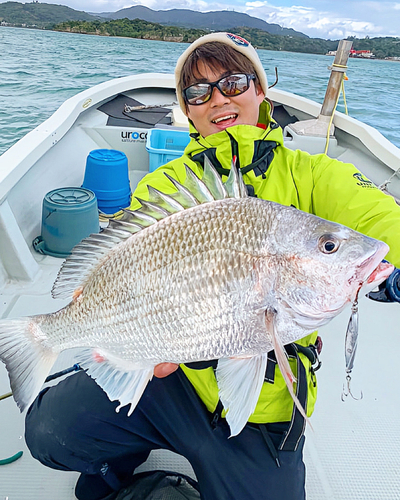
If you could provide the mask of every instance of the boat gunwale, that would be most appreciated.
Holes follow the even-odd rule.
[[[45,153],[58,143],[71,128],[81,114],[93,108],[103,101],[121,93],[142,88],[156,88],[175,89],[174,75],[167,73],[141,73],[106,81],[83,91],[69,98],[46,120],[24,136],[0,156],[0,205],[6,198],[8,193]],[[369,152],[393,171],[397,172],[400,159],[400,149],[392,143],[374,128],[358,120],[336,110],[333,121],[333,125],[345,133],[359,140]],[[321,109],[321,104],[304,97],[278,89],[274,88],[268,90],[268,96],[271,100],[317,118]]]
[[[101,102],[123,92],[143,88],[158,88],[175,89],[175,81],[173,75],[162,73],[142,73],[142,74],[112,79],[85,90],[69,98],[46,120],[24,136],[0,156],[0,205],[4,200],[8,193],[37,161],[49,150],[61,140],[71,128],[81,114],[96,106]]]

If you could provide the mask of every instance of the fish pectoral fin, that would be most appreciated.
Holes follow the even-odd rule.
[[[265,319],[267,330],[270,332],[277,362],[280,370],[293,401],[300,413],[308,424],[312,427],[306,413],[306,409],[303,408],[297,396],[294,391],[293,384],[297,381],[291,369],[288,357],[283,344],[275,328],[275,317],[276,311],[266,311],[265,315]]]
[[[149,381],[152,379],[154,366],[143,362],[130,362],[104,350],[98,349],[85,349],[79,354],[78,359],[79,364],[96,383],[104,390],[111,401],[119,400],[120,404],[116,409],[117,413],[123,407],[130,403],[130,408],[127,416],[131,415],[140,399]]]
[[[267,354],[263,354],[258,356],[247,358],[220,358],[216,371],[216,377],[221,401],[226,411],[226,419],[231,430],[231,437],[239,434],[254,411],[259,397],[264,380],[267,361]]]

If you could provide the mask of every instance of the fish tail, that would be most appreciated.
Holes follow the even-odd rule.
[[[0,320],[0,359],[6,366],[9,376],[11,389],[15,400],[21,412],[31,404],[39,392],[57,356],[57,354],[43,344],[46,338],[34,316],[20,319],[8,320]]]
[[[312,427],[304,409],[296,395],[293,388],[293,383],[297,381],[291,369],[287,355],[282,342],[278,335],[276,334],[273,317],[271,319],[267,311],[266,318],[267,326],[272,335],[272,340],[276,358],[278,365],[286,384],[290,394],[294,402],[300,413],[304,418],[307,423]]]

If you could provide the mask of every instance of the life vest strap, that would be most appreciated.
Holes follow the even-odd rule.
[[[296,359],[297,370],[296,377],[297,381],[296,386],[296,395],[305,412],[307,408],[308,390],[308,383],[306,369],[298,353],[300,353],[306,356],[310,361],[312,365],[311,371],[314,371],[319,368],[321,364],[318,358],[319,349],[317,345],[310,344],[308,347],[294,343],[284,346],[288,356]],[[282,440],[277,450],[268,435],[266,424],[257,424],[272,455],[279,467],[278,451],[296,451],[305,430],[305,420],[295,404],[293,408],[292,416],[287,429],[283,433]],[[274,383],[275,373],[275,368],[277,363],[274,351],[268,352],[268,358],[265,376],[265,381],[269,383]],[[211,360],[202,362],[186,363],[187,367],[193,369],[203,369],[211,367],[215,370],[217,366],[218,360]],[[214,428],[220,419],[223,411],[223,405],[219,399],[215,410],[211,418],[211,424]]]
[[[305,429],[305,420],[298,409],[296,405],[293,405],[293,410],[291,419],[288,430],[284,434],[281,442],[279,446],[279,450],[284,451],[295,451],[299,444],[300,440],[304,433]],[[308,387],[306,370],[304,365],[298,355],[298,348],[297,344],[290,344],[285,347],[289,356],[295,356],[297,360],[297,372],[296,395],[305,412],[307,411]]]

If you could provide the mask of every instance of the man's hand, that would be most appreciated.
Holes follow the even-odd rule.
[[[169,363],[162,363],[157,365],[156,365],[154,369],[154,376],[158,378],[163,378],[169,375],[174,372],[179,368],[179,364]]]
[[[373,300],[381,302],[400,302],[400,268],[395,268],[391,275],[384,282],[380,284],[377,291],[372,291],[367,294],[367,297]]]

